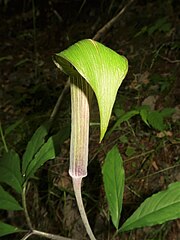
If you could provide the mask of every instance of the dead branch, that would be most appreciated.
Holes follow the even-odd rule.
[[[134,0],[130,0],[121,10],[122,11],[118,11],[120,12],[108,22],[99,30],[98,31],[94,36],[93,39],[97,41],[98,40],[108,31],[109,31],[112,26],[119,20],[120,16],[124,13],[127,8]]]

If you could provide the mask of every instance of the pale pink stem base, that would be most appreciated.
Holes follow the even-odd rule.
[[[89,221],[88,221],[86,213],[84,207],[82,199],[81,191],[81,187],[82,177],[78,177],[80,178],[72,178],[74,191],[75,193],[77,203],[80,213],[83,223],[89,236],[91,240],[96,240],[96,239],[93,233],[89,224]]]

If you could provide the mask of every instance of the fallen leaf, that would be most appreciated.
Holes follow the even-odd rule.
[[[146,105],[150,107],[151,110],[155,110],[156,101],[158,100],[159,96],[155,95],[151,95],[149,96],[143,100],[142,105]]]
[[[172,137],[173,135],[174,134],[170,131],[162,131],[164,132],[160,132],[155,135],[159,138],[162,138],[166,136],[167,137]]]

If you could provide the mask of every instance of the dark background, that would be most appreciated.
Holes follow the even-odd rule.
[[[157,131],[144,125],[138,118],[134,118],[129,124],[124,124],[122,128],[114,132],[99,145],[99,127],[92,128],[90,139],[90,156],[89,175],[85,181],[83,189],[83,196],[85,204],[88,210],[88,217],[98,240],[106,240],[112,238],[114,231],[112,224],[108,219],[108,210],[101,177],[101,167],[106,153],[114,144],[118,144],[124,160],[127,180],[126,184],[122,217],[122,223],[139,205],[145,198],[160,190],[165,189],[169,183],[180,180],[177,164],[179,164],[179,97],[180,89],[179,85],[180,11],[180,7],[177,0],[139,1],[131,3],[112,27],[102,35],[99,41],[121,54],[126,56],[129,62],[129,72],[118,93],[116,104],[126,111],[141,106],[144,100],[156,110],[168,107],[176,109],[177,115],[169,119],[167,132],[165,137],[160,138]],[[126,5],[128,1],[108,0],[38,0],[0,0],[0,120],[5,133],[9,126],[14,126],[12,131],[6,137],[9,148],[14,148],[21,156],[30,137],[37,127],[49,117],[57,100],[63,89],[67,80],[66,76],[57,69],[52,60],[52,55],[66,48],[81,39],[91,38]],[[38,181],[32,181],[28,196],[28,205],[32,220],[37,229],[79,239],[87,239],[77,210],[72,191],[71,181],[68,175],[69,139],[62,145],[62,153],[53,161],[45,165],[38,173]],[[178,220],[151,228],[145,228],[126,233],[115,239],[125,239],[138,240],[142,239],[155,240],[176,240],[180,238],[178,231],[180,224]],[[55,126],[55,131],[60,127],[70,124],[70,95],[68,90],[63,100]],[[7,213],[3,211],[1,219],[16,226],[27,228],[23,215],[19,213]],[[126,161],[130,158],[126,152],[128,145],[135,150],[133,161]],[[98,121],[98,105],[94,104],[92,114],[93,121]],[[122,135],[128,137],[128,144],[119,140]],[[116,120],[116,113],[114,109],[110,125]],[[157,25],[157,20],[162,20],[162,24]],[[151,152],[144,157],[143,153]],[[30,239],[40,239],[34,236]],[[1,156],[3,150],[1,146]],[[21,239],[18,235],[16,239]],[[1,239],[11,239],[6,237]]]

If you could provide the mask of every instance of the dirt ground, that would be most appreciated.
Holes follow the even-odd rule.
[[[180,62],[179,58],[180,40],[180,7],[176,0],[156,1],[144,1],[138,0],[131,3],[120,17],[108,31],[102,35],[99,41],[126,57],[129,62],[129,69],[128,74],[119,90],[110,123],[109,130],[117,120],[117,113],[121,108],[127,112],[144,104],[148,105],[154,110],[161,110],[165,108],[175,108],[175,113],[165,120],[167,127],[165,134],[145,125],[139,117],[134,117],[117,128],[99,144],[99,126],[91,126],[88,176],[83,183],[83,200],[87,210],[89,220],[97,240],[111,240],[115,230],[110,220],[102,179],[101,168],[107,153],[116,143],[122,155],[126,176],[126,181],[122,214],[121,225],[144,200],[144,199],[159,191],[167,188],[168,184],[180,180],[180,161],[179,157],[180,147],[179,125],[180,113],[179,95],[180,91]],[[66,48],[81,39],[91,38],[126,5],[128,1],[108,0],[54,0],[48,1],[32,0],[1,0],[0,5],[0,101],[0,120],[4,133],[8,129],[6,140],[9,147],[14,149],[22,156],[29,139],[37,127],[49,117],[67,81],[66,77],[57,69],[52,60],[52,55]],[[55,160],[47,162],[37,173],[37,179],[33,179],[29,187],[27,199],[28,207],[32,221],[36,229],[76,239],[88,239],[77,209],[70,178],[68,174],[69,146],[69,137],[61,147],[61,153]],[[161,225],[134,230],[118,236],[114,240],[180,240],[180,220],[174,220]],[[70,125],[70,94],[68,90],[63,100],[55,125],[55,130],[61,127],[66,127]],[[7,213],[2,210],[1,219],[16,226],[27,228],[24,217],[21,213]],[[99,112],[95,102],[92,111],[91,122],[99,122]],[[14,239],[21,239],[22,235],[17,235]],[[29,239],[44,239],[33,236]],[[1,143],[0,154],[2,155],[3,148]],[[10,239],[8,236],[1,239]]]

